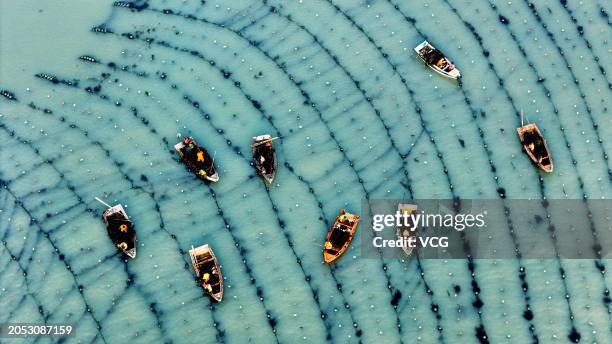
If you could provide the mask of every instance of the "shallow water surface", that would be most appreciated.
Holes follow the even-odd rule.
[[[76,335],[68,340],[86,342],[312,343],[316,342],[415,343],[520,343],[609,342],[612,330],[609,260],[388,260],[359,258],[359,235],[343,258],[331,267],[322,264],[321,245],[328,227],[342,207],[359,213],[362,199],[500,198],[599,199],[612,197],[610,98],[612,94],[611,2],[427,0],[226,1],[44,2],[31,1],[1,2],[0,39],[0,184],[0,322],[76,323]],[[138,258],[125,263],[108,239],[94,195],[124,205],[138,229]],[[195,282],[187,250],[209,242],[222,264],[226,289],[222,304],[211,303]],[[202,184],[179,163],[173,147],[179,133],[193,136],[213,153],[222,181],[213,185]],[[555,173],[540,174],[522,152],[515,133],[521,109],[542,129],[555,160]],[[279,168],[275,185],[267,191],[250,164],[250,137],[266,132],[276,137]],[[461,84],[434,75],[414,55],[412,48],[426,38],[447,54],[463,72]],[[515,245],[529,244],[529,237],[517,237]]]

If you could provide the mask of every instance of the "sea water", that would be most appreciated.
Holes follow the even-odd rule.
[[[328,227],[341,209],[359,213],[362,199],[477,198],[599,199],[612,197],[610,101],[611,95],[611,3],[603,1],[559,2],[434,0],[324,1],[148,1],[124,2],[76,1],[42,2],[30,0],[0,3],[0,73],[0,184],[0,323],[73,323],[77,332],[68,342],[280,343],[349,342],[382,343],[449,343],[608,342],[611,330],[609,260],[384,260],[359,258],[359,235],[339,262],[330,267],[322,264],[321,245]],[[107,237],[95,195],[112,204],[123,203],[138,231],[138,258],[125,262]],[[206,243],[213,247],[226,278],[223,303],[214,305],[195,282],[187,250]],[[211,186],[201,183],[180,164],[173,148],[179,135],[194,137],[213,154],[222,180]],[[522,152],[516,134],[521,109],[541,128],[554,158],[555,172],[547,176],[537,171]],[[250,164],[250,137],[265,133],[283,138],[275,142],[280,165],[273,187],[266,189]],[[463,72],[461,85],[436,75],[416,59],[412,49],[426,38],[447,54]]]

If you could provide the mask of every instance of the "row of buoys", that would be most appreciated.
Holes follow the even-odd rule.
[[[519,139],[527,154],[534,164],[543,171],[549,173],[553,171],[553,164],[551,156],[545,141],[539,129],[535,123],[524,124],[524,114],[521,112],[521,127],[517,128]],[[433,70],[443,76],[456,80],[461,79],[461,73],[447,57],[427,41],[425,41],[414,48],[420,59],[424,62]]]
[[[189,252],[198,281],[211,298],[219,302],[223,299],[223,279],[219,264],[211,247],[207,244],[191,249]],[[136,258],[136,233],[132,222],[121,205],[110,206],[96,197],[108,209],[101,215],[107,227],[108,233],[115,246],[130,258]],[[324,262],[330,264],[340,258],[350,245],[358,227],[360,217],[342,210],[327,233],[323,247]],[[220,178],[214,163],[214,157],[192,137],[186,137],[174,146],[185,166],[200,179],[206,182],[218,182]],[[523,124],[523,116],[521,112],[521,127],[517,128],[520,141],[531,160],[545,172],[552,172],[553,164],[546,143],[535,123]],[[279,138],[264,134],[252,138],[253,166],[269,187],[273,184],[277,169],[276,152],[272,141]],[[431,69],[444,76],[456,80],[461,77],[461,73],[447,57],[425,40],[414,49],[417,54]],[[405,238],[417,234],[404,228],[397,227],[397,238]],[[416,211],[416,205],[398,204],[398,211],[409,213]],[[412,253],[412,248],[403,250],[408,255]]]

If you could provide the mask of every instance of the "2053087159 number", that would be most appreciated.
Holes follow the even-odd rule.
[[[0,338],[22,338],[45,337],[67,337],[75,334],[75,326],[71,324],[44,324],[22,323],[11,323],[7,324],[0,324]]]

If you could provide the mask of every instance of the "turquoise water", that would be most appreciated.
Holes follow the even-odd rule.
[[[377,1],[156,1],[115,4],[93,1],[43,3],[32,0],[0,3],[0,89],[6,91],[0,102],[0,237],[0,322],[76,323],[75,342],[215,342],[516,343],[611,342],[610,260],[384,260],[359,258],[359,236],[341,260],[330,268],[322,263],[321,244],[330,223],[342,207],[359,213],[362,199],[491,198],[607,199],[612,196],[610,101],[612,93],[610,3],[605,1],[557,2],[432,0],[427,2]],[[117,254],[100,219],[102,209],[93,196],[124,204],[139,233],[138,259],[125,263]],[[188,255],[189,247],[210,243],[222,265],[226,286],[224,302],[213,305],[195,282]],[[222,181],[209,187],[196,179],[178,161],[173,149],[178,133],[193,136],[213,153]],[[521,109],[537,122],[547,139],[555,161],[555,173],[542,176],[522,152],[515,133]],[[268,192],[250,165],[250,137],[264,132],[284,138],[276,143],[280,166],[274,186]],[[451,57],[464,74],[461,85],[435,75],[415,58],[412,49],[425,37]]]

